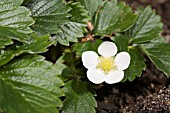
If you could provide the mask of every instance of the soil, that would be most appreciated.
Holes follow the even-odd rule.
[[[170,79],[164,74],[155,67],[149,59],[146,60],[147,67],[146,71],[143,71],[143,73],[140,78],[137,78],[132,82],[127,81],[127,82],[110,85],[105,84],[98,86],[100,87],[97,91],[97,98],[96,96],[98,106],[96,110],[97,110],[97,113],[170,113]],[[163,28],[164,30],[162,34],[165,38],[167,42],[170,42],[170,0],[118,0],[120,1],[124,1],[131,6],[134,10],[138,8],[138,6],[144,6],[151,5],[153,9],[155,9],[157,14],[161,15],[164,26]]]

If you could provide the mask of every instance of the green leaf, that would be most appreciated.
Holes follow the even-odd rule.
[[[22,6],[23,5],[25,5],[31,1],[32,0],[23,0]]]
[[[24,7],[22,6],[20,6],[22,2],[22,0],[1,0],[0,5],[0,38],[0,48],[5,47],[3,46],[8,45],[12,43],[12,39],[15,39],[19,41],[26,42],[27,42],[26,40],[28,37],[28,35],[26,35],[32,32],[32,30],[28,27],[34,23],[34,21],[30,16],[30,11]]]
[[[69,46],[69,42],[76,42],[78,41],[77,38],[83,37],[85,32],[86,32],[87,22],[89,21],[90,17],[88,16],[88,12],[84,9],[85,8],[81,6],[80,3],[74,3],[70,2],[66,5],[72,8],[69,13],[73,16],[70,19],[71,22],[69,22],[61,26],[60,27],[60,32],[55,35],[52,39],[52,41],[53,39],[55,44],[57,40],[60,44],[67,46]]]
[[[76,51],[76,55],[81,56],[83,52],[88,51],[93,51],[98,52],[98,48],[99,46],[102,42],[102,40],[97,39],[95,40],[91,41],[93,40],[91,40],[87,42],[80,42],[82,43],[78,42],[80,43],[75,43],[73,46],[73,51]]]
[[[131,38],[131,42],[134,43],[141,43],[150,41],[159,37],[160,37],[160,35],[162,31],[163,24],[162,24],[160,16],[159,16],[154,13],[156,12],[152,10],[150,6],[146,7],[145,9],[138,11],[140,16],[139,17],[136,23],[128,32],[128,37]]]
[[[170,44],[164,43],[147,43],[149,44],[144,44],[146,45],[142,46],[144,48],[144,52],[147,54],[151,61],[155,64],[157,68],[164,72],[166,75],[170,76]]]
[[[60,27],[61,32],[58,33],[54,36],[53,36],[51,40],[55,42],[54,43],[55,45],[57,41],[61,44],[67,46],[69,46],[69,42],[76,42],[78,41],[77,38],[85,36],[83,34],[82,26],[83,25],[75,22],[70,22]]]
[[[130,48],[129,51],[129,53],[131,57],[130,65],[129,65],[128,69],[125,70],[125,75],[123,80],[121,81],[126,81],[128,79],[129,81],[133,81],[136,77],[140,77],[142,73],[143,69],[144,71],[146,67],[145,62],[145,60],[143,56],[134,48]]]
[[[67,7],[63,1],[64,0],[32,0],[28,3],[27,7],[31,10],[33,18],[35,19],[35,24],[31,28],[40,34],[54,34],[59,32],[60,30],[60,26],[70,21],[68,20],[69,14],[67,13],[70,9],[71,8]]]
[[[8,113],[57,113],[58,111],[55,107],[59,107],[63,104],[59,98],[59,97],[63,95],[63,91],[59,87],[63,85],[63,83],[60,78],[56,75],[57,71],[58,71],[56,66],[49,62],[44,60],[45,58],[40,56],[32,55],[27,55],[25,56],[17,57],[16,59],[4,66],[0,69],[0,89],[1,93],[0,100],[0,109]]]
[[[57,61],[55,65],[56,65],[59,71],[58,75],[62,75],[61,76],[60,78],[64,81],[68,81],[70,79],[79,79],[83,77],[84,77],[84,73],[85,71],[84,67],[79,66],[81,65],[81,60],[77,59],[74,53],[66,53],[62,55]],[[70,60],[71,59],[73,60]]]
[[[1,66],[7,63],[11,60],[16,56],[20,55],[24,53],[29,53],[33,54],[46,52],[47,51],[47,47],[49,47],[50,46],[52,42],[48,41],[50,37],[50,35],[46,35],[42,36],[39,37],[34,34],[33,34],[28,42],[29,43],[23,43],[22,45],[18,45],[12,46],[8,48],[4,49],[6,50],[1,49],[0,52],[0,66]]]
[[[10,38],[6,37],[7,38],[1,38],[0,41],[0,48],[3,48],[7,45],[9,45],[13,43],[13,42]]]
[[[128,42],[129,40],[127,36],[119,35],[120,36],[111,37],[111,41],[112,39],[116,45],[118,49],[118,52],[124,51],[128,51]]]
[[[98,1],[94,0],[76,0],[82,4],[80,5],[83,5],[88,12],[91,18],[92,23],[94,24],[95,18],[95,16],[99,8],[102,4],[103,0],[96,0]]]
[[[62,76],[65,82],[66,81],[69,79],[73,78],[77,78],[77,72],[78,74],[77,69],[74,68],[76,67],[68,67],[70,68],[65,68],[62,73]]]
[[[95,113],[95,111],[94,107],[97,107],[97,104],[94,97],[92,96],[94,95],[90,85],[86,82],[77,81],[76,83],[76,81],[72,82],[68,81],[70,82],[67,82],[63,90],[64,90],[65,94],[67,98],[64,101],[63,106],[62,110],[63,109],[62,113]]]
[[[36,110],[32,109],[32,107],[28,104],[24,98],[24,96],[21,96],[14,88],[10,86],[10,84],[5,82],[4,80],[0,78],[0,93],[1,91],[0,100],[0,109],[1,109],[7,113],[25,113],[23,112],[30,113],[39,113]],[[31,107],[31,111],[29,110]]]
[[[152,43],[166,43],[166,42],[165,38],[161,36],[161,37],[155,39],[150,42]]]
[[[72,22],[82,23],[83,24],[87,25],[87,23],[90,19],[89,14],[88,16],[88,12],[79,2],[71,3],[73,2],[69,2],[67,5],[72,8],[69,12],[69,14],[71,14],[72,15],[70,19]]]
[[[67,67],[64,63],[64,58],[65,54],[63,55],[57,60],[55,64],[58,69],[58,71],[57,75],[62,75],[64,69],[68,68]]]
[[[116,3],[115,0],[110,0],[112,1],[107,1],[103,3],[103,5],[99,11],[99,14],[97,15],[95,24],[94,29],[94,34],[97,35],[106,35],[117,32],[121,32],[125,31],[131,27],[136,21],[137,17],[137,15],[133,14],[133,13],[130,7],[126,5],[125,4],[124,2]]]

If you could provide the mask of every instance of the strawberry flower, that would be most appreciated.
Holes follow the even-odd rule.
[[[130,57],[129,53],[125,52],[121,52],[117,54],[117,49],[116,45],[112,42],[104,41],[98,48],[98,53],[102,56],[98,56],[98,55],[96,52],[92,51],[87,51],[83,52],[82,57],[82,61],[84,66],[88,69],[87,72],[87,78],[92,82],[95,84],[99,84],[103,82],[105,82],[109,84],[111,84],[119,82],[124,78],[124,70],[128,68],[130,63]]]

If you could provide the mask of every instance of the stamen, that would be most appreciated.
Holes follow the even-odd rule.
[[[97,68],[99,68],[105,72],[106,73],[107,73],[112,70],[115,70],[116,68],[115,61],[114,63],[114,58],[110,57],[100,57],[99,60],[99,64],[98,62]]]

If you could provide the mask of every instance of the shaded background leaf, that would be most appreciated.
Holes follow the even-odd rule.
[[[91,40],[86,42],[76,43],[73,45],[73,51],[76,51],[76,55],[81,56],[83,52],[88,51],[94,51],[98,53],[98,48],[99,46],[102,42],[102,40],[97,39],[95,40]]]

